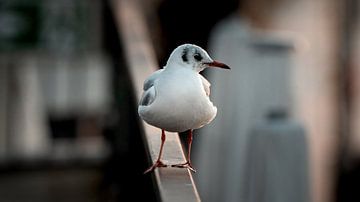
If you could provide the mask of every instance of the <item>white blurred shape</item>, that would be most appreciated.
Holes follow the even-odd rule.
[[[45,157],[48,153],[50,142],[46,125],[45,110],[42,103],[43,99],[39,82],[38,71],[35,58],[27,57],[25,59],[20,61],[14,68],[14,76],[12,93],[10,107],[10,121],[9,148],[10,156],[17,158],[22,158],[33,159]]]
[[[256,123],[264,119],[267,114],[274,109],[290,110],[292,106],[290,87],[291,65],[290,54],[293,47],[291,43],[284,39],[268,33],[256,32],[250,28],[245,19],[241,19],[237,16],[231,16],[217,26],[210,41],[210,51],[214,58],[225,62],[232,68],[230,74],[221,74],[216,71],[208,71],[212,87],[213,102],[218,106],[218,115],[214,122],[200,131],[198,150],[194,155],[196,159],[193,161],[198,163],[197,167],[201,172],[197,173],[197,178],[200,194],[205,201],[225,201],[230,202],[241,201],[245,202],[245,190],[248,185],[245,181],[247,161],[249,136]]]

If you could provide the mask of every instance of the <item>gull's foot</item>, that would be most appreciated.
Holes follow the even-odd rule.
[[[171,167],[183,168],[187,168],[193,172],[195,173],[196,171],[193,167],[191,163],[190,162],[186,162],[186,163],[179,164],[171,165]]]
[[[147,174],[147,173],[152,171],[157,167],[167,167],[167,165],[162,162],[163,161],[157,160],[153,165],[146,170],[143,174]]]

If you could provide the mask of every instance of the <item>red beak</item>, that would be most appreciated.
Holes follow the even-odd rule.
[[[204,63],[210,67],[216,67],[226,69],[232,69],[227,65],[225,64],[214,60],[213,62],[206,63]]]

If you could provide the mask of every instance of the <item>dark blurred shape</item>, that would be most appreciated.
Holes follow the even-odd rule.
[[[164,58],[160,59],[160,64],[165,64],[168,57],[172,50],[183,43],[193,43],[205,48],[207,47],[207,43],[210,32],[213,27],[218,21],[226,16],[230,13],[238,8],[239,0],[199,0],[195,1],[189,0],[163,0],[159,8],[159,12],[160,22],[164,36],[165,52]]]
[[[74,119],[61,119],[63,120],[54,119],[50,118],[49,123],[49,124],[51,131],[52,137],[56,139],[57,138],[75,138],[76,136],[76,120]]]
[[[288,115],[288,113],[286,109],[282,109],[281,108],[277,109],[274,109],[269,112],[266,117],[267,119],[267,120],[271,121],[278,120],[285,120],[289,118]]]
[[[347,202],[360,201],[360,195],[359,191],[360,183],[360,160],[359,158],[355,158],[353,159],[352,160],[351,165],[347,165],[346,167],[341,167],[341,170],[338,171],[338,175],[336,191],[336,201],[341,202]]]
[[[39,35],[41,19],[41,6],[38,0],[32,1],[24,1],[16,0],[12,1],[6,0],[0,1],[0,52],[7,51],[12,51],[20,49],[25,49],[34,48],[39,41]]]
[[[338,119],[339,123],[339,148],[337,162],[337,168],[335,177],[336,187],[336,194],[335,201],[340,202],[345,202],[360,201],[360,194],[359,190],[360,184],[360,162],[359,145],[357,141],[359,136],[359,102],[357,102],[360,92],[357,84],[360,74],[359,73],[360,66],[358,54],[360,49],[359,43],[360,39],[360,2],[357,0],[344,0],[341,5],[342,12],[340,16],[341,26],[342,30],[339,35],[340,39],[338,65],[338,72],[339,84],[337,89],[339,94],[338,100],[339,102],[339,115]]]
[[[56,202],[75,202],[102,201],[102,194],[99,189],[102,178],[102,174],[98,167],[81,167],[77,166],[71,167],[55,167],[39,168],[34,169],[16,170],[15,168],[11,171],[1,170],[0,175],[1,182],[0,183],[0,193],[1,201],[7,202],[10,201],[16,201],[20,202],[24,201],[49,202],[49,201]]]

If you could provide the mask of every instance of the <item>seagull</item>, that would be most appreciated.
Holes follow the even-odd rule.
[[[204,49],[196,45],[190,44],[183,44],[174,49],[169,58],[164,68],[156,71],[149,76],[144,82],[143,89],[144,91],[140,100],[138,110],[139,116],[146,122],[151,125],[161,129],[161,145],[157,161],[143,173],[145,174],[152,171],[158,167],[168,167],[161,160],[165,138],[165,131],[174,132],[187,132],[187,139],[188,149],[186,163],[171,165],[171,167],[187,168],[194,172],[196,172],[191,163],[190,156],[192,140],[193,140],[193,130],[200,128],[209,123],[214,119],[217,113],[217,109],[209,99],[210,91],[210,83],[199,73],[209,67],[216,67],[226,69],[231,69],[226,64],[213,60]]]

